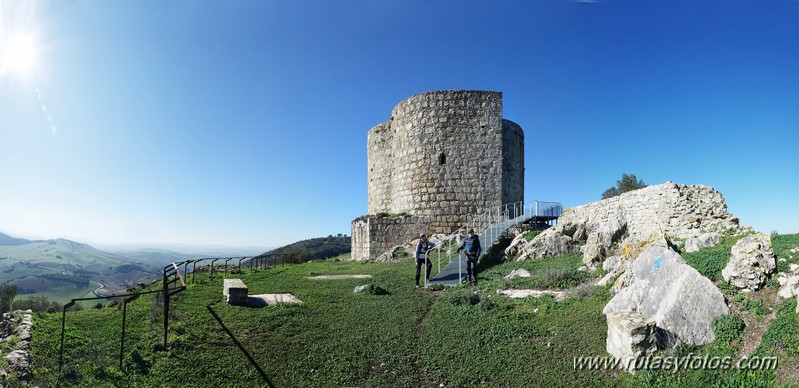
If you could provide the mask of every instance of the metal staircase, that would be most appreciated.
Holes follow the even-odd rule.
[[[561,203],[536,201],[525,205],[520,202],[513,203],[490,209],[473,217],[470,223],[460,228],[437,245],[431,261],[437,258],[438,264],[438,271],[435,276],[425,283],[425,287],[435,284],[450,286],[459,285],[466,277],[466,258],[464,253],[456,254],[456,250],[461,244],[463,238],[470,228],[478,232],[483,250],[483,256],[496,243],[501,235],[509,229],[513,227],[529,221],[538,222],[548,222],[556,220],[561,214],[563,209]],[[442,258],[449,261],[442,270],[441,266]]]

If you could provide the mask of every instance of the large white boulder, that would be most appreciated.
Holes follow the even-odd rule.
[[[711,342],[715,339],[711,326],[713,319],[721,315],[730,314],[722,294],[714,284],[685,262],[680,255],[666,247],[654,245],[646,248],[633,262],[629,263],[624,282],[628,286],[620,290],[603,309],[603,313],[608,315],[631,311],[640,313],[654,321],[657,327],[674,336],[680,341],[693,345],[702,345]]]
[[[731,249],[731,255],[727,265],[722,271],[722,275],[725,281],[737,287],[746,291],[754,291],[760,289],[768,276],[776,271],[776,263],[771,245],[770,235],[765,234],[758,234],[745,237],[739,240]]]

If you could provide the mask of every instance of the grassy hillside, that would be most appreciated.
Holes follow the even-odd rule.
[[[345,235],[331,236],[308,239],[299,241],[264,253],[256,257],[267,257],[274,258],[276,263],[280,264],[287,263],[300,263],[312,260],[321,260],[339,256],[339,255],[351,252],[351,238]]]
[[[385,263],[322,260],[237,274],[249,287],[250,293],[292,293],[305,302],[301,305],[251,308],[229,306],[222,301],[222,279],[201,272],[174,301],[167,350],[162,350],[161,311],[158,297],[143,296],[128,306],[126,349],[122,369],[118,363],[121,312],[119,306],[67,313],[65,366],[60,382],[69,386],[291,386],[456,386],[473,385],[504,386],[770,386],[799,382],[795,378],[799,357],[799,318],[794,311],[797,302],[774,299],[774,284],[754,296],[725,291],[736,315],[714,327],[718,341],[702,348],[681,346],[667,354],[739,356],[758,322],[765,322],[757,343],[751,345],[754,355],[781,357],[778,371],[641,371],[634,375],[623,372],[574,370],[573,357],[605,354],[606,322],[601,310],[610,298],[607,288],[584,285],[597,277],[576,271],[579,254],[528,262],[484,263],[477,288],[466,285],[439,291],[413,289],[413,262]],[[32,346],[35,385],[54,386],[57,380],[60,314],[37,314]],[[495,295],[498,287],[527,287],[553,288],[568,287],[572,293],[563,303],[549,298],[506,299]],[[312,281],[305,277],[320,274],[372,274],[374,279]],[[799,244],[799,234],[774,238],[778,255]],[[354,286],[373,282],[387,291],[386,295],[354,294]],[[534,272],[534,278],[505,281],[502,276],[516,268],[525,268]],[[746,308],[759,303],[762,308]]]
[[[95,249],[89,245],[63,239],[23,242],[16,238],[13,245],[0,245],[0,284],[16,284],[20,298],[29,295],[43,295],[60,302],[65,302],[76,296],[90,294],[102,284],[104,293],[112,293],[122,291],[142,281],[149,281],[160,275],[163,264],[152,261],[137,260]]]

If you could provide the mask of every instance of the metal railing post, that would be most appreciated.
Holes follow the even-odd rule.
[[[63,306],[62,317],[62,323],[60,343],[60,347],[59,354],[60,352],[59,361],[59,376],[60,376],[63,364],[64,341],[65,331],[65,322],[66,310],[71,307],[75,304],[75,300],[72,300]]]
[[[428,274],[427,268],[427,264],[429,261],[429,253],[425,253],[424,256],[424,260],[423,264],[424,268],[424,287],[426,288],[428,287],[427,278],[427,272]]]
[[[449,240],[448,260],[448,264],[452,262],[452,255],[451,257],[452,249],[452,237],[453,239],[452,235]]]
[[[123,316],[121,332],[121,340],[120,349],[119,364],[120,370],[123,366],[124,344],[125,335],[126,317],[126,307],[128,303],[136,299],[141,295],[135,294],[123,300]]]
[[[436,272],[440,273],[441,269],[441,253],[440,255],[441,249],[441,245],[439,244],[437,248],[438,262],[438,271]]]
[[[227,276],[228,264],[229,261],[233,259],[234,258],[229,258],[225,260],[224,265],[225,265],[224,276],[225,277]]]
[[[184,274],[185,274],[189,273],[187,272],[187,268],[188,264],[193,260],[190,259],[188,260],[187,260],[183,263],[184,265]]]
[[[462,261],[461,259],[462,253],[460,253],[458,254],[459,270],[459,279],[458,277],[459,283],[458,281],[459,285],[461,283],[463,278],[462,275]]]

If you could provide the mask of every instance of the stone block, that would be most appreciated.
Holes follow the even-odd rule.
[[[657,350],[657,343],[655,331],[656,327],[655,323],[646,316],[640,313],[632,311],[627,311],[607,315],[607,320],[608,328],[606,345],[608,353],[612,355],[614,358],[623,360],[626,369],[629,371],[635,370],[636,362]]]
[[[248,289],[241,279],[224,279],[223,290],[223,294],[225,298],[227,303],[233,305],[246,305],[248,296]]]

